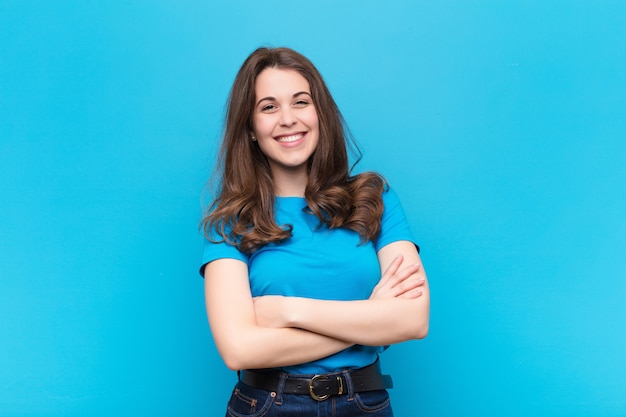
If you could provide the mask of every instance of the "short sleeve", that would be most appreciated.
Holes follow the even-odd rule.
[[[419,247],[416,242],[407,222],[405,214],[397,194],[391,188],[387,188],[383,193],[384,212],[381,221],[381,231],[375,243],[376,252],[387,245],[396,241],[405,240],[414,243],[419,251]]]
[[[240,260],[248,264],[249,256],[242,252],[234,245],[224,242],[222,237],[213,230],[209,236],[211,239],[210,241],[205,235],[204,240],[204,246],[201,264],[199,272],[201,276],[204,276],[204,270],[207,264],[214,260],[227,258]]]

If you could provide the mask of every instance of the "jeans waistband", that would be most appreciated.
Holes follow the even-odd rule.
[[[379,362],[377,361],[370,365],[362,368],[346,370],[340,372],[324,374],[298,375],[291,375],[284,372],[270,369],[256,370],[245,370],[240,372],[240,381],[252,387],[272,391],[279,391],[282,384],[282,393],[290,394],[310,395],[314,400],[323,401],[333,395],[339,395],[346,394],[351,386],[353,392],[361,392],[393,388],[391,376],[381,374]]]

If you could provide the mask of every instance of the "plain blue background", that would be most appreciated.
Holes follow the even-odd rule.
[[[222,363],[213,346],[205,316],[201,280],[197,273],[202,244],[197,228],[203,188],[212,170],[228,88],[244,58],[259,45],[290,46],[307,55],[323,73],[365,155],[360,168],[383,172],[400,195],[421,248],[432,286],[432,318],[429,338],[395,346],[385,353],[383,365],[396,381],[392,394],[397,416],[626,416],[626,275],[623,268],[626,251],[626,47],[626,4],[622,1],[318,1],[314,2],[190,1],[0,1],[0,416],[221,416],[235,377]]]

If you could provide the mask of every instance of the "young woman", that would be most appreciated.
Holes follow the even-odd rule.
[[[240,372],[226,414],[232,416],[392,416],[387,389],[392,387],[390,377],[381,374],[378,357],[387,345],[427,336],[429,315],[429,290],[417,250],[398,199],[382,177],[372,172],[351,176],[347,152],[347,133],[340,113],[319,72],[307,58],[288,48],[260,48],[250,55],[239,70],[230,93],[219,166],[220,187],[202,222],[206,238],[201,272],[205,278],[206,309],[215,344],[227,366]]]

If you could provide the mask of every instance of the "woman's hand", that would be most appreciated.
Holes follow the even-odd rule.
[[[410,265],[404,268],[400,269],[404,259],[402,255],[398,255],[391,263],[370,295],[369,299],[401,298],[408,299],[414,299],[419,297],[424,293],[421,287],[425,284],[425,280],[422,274],[415,274],[422,268],[420,263]],[[253,297],[254,308],[257,325],[264,327],[280,328],[285,327],[289,327],[288,316],[289,308],[287,303],[294,298],[275,295]]]
[[[257,326],[266,328],[279,327],[271,330],[303,330],[328,337],[335,341],[368,346],[382,346],[427,337],[429,325],[430,294],[428,280],[415,246],[411,241],[397,241],[386,245],[378,251],[379,261],[381,268],[381,278],[367,300],[342,301],[291,297],[265,296],[254,299],[254,313]]]
[[[421,288],[425,282],[425,278],[420,274],[414,275],[422,268],[420,263],[413,264],[401,269],[399,269],[402,264],[404,259],[402,255],[398,255],[391,263],[384,272],[379,282],[374,288],[369,298],[371,299],[398,298],[414,299],[424,294]]]

